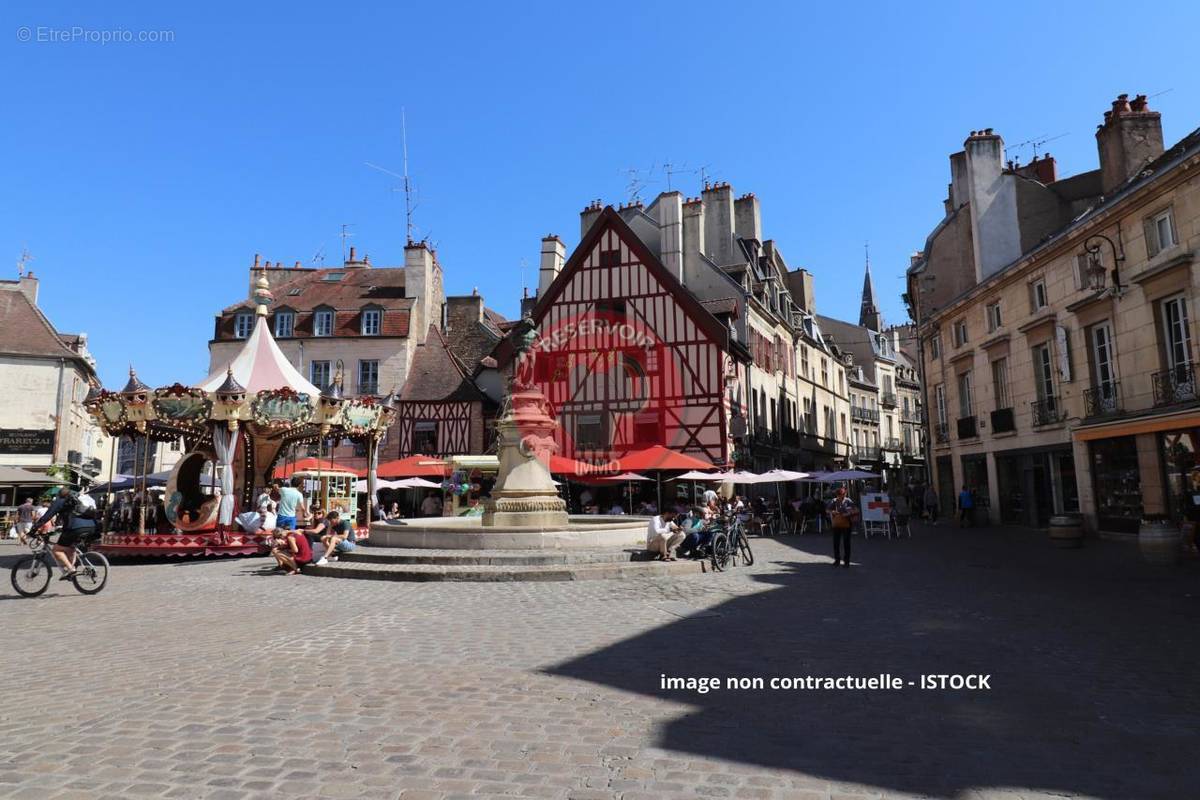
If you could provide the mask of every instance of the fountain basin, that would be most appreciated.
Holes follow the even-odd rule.
[[[649,517],[635,516],[570,515],[565,526],[536,527],[483,526],[481,517],[455,517],[425,518],[371,523],[369,546],[447,550],[558,550],[563,549],[644,548]]]

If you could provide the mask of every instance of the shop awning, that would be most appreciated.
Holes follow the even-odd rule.
[[[276,465],[273,471],[274,476],[280,478],[290,477],[296,472],[315,472],[350,473],[361,477],[365,475],[365,470],[359,470],[328,460],[320,460],[314,457],[308,457],[292,463],[288,462],[281,462]]]
[[[671,471],[696,470],[712,470],[714,465],[702,459],[674,451],[660,445],[656,445],[649,448],[630,452],[618,459],[620,469],[629,471],[648,470],[667,470]]]
[[[67,482],[47,474],[32,471],[17,467],[8,467],[0,466],[0,485],[60,485]]]
[[[1074,439],[1081,442],[1159,432],[1183,428],[1200,427],[1200,412],[1194,408],[1167,414],[1160,413],[1131,419],[1127,418],[1081,426],[1072,431]]]

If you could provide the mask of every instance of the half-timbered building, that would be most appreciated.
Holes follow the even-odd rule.
[[[739,467],[763,470],[775,467],[820,469],[844,466],[849,450],[849,402],[845,376],[847,356],[824,340],[816,323],[811,273],[790,269],[774,240],[763,240],[759,200],[751,193],[735,199],[729,183],[707,185],[699,197],[685,199],[679,191],[662,193],[648,206],[637,203],[613,209],[594,203],[581,212],[581,231],[586,240],[603,219],[606,229],[618,230],[623,245],[630,236],[669,279],[659,281],[654,291],[671,297],[673,305],[662,299],[663,308],[639,320],[657,338],[672,342],[678,334],[671,314],[699,310],[717,322],[721,333],[714,338],[722,355],[719,373],[721,410],[713,415],[723,417],[722,458]],[[623,283],[623,272],[608,278],[608,270],[628,268],[625,262],[600,263],[602,244],[576,250],[574,258],[593,259],[588,278],[571,277],[573,296],[600,302],[622,303],[621,291],[633,288]],[[532,305],[544,316],[547,306],[564,304],[563,246],[556,236],[543,239],[538,298]],[[586,436],[605,438],[594,416],[584,420]],[[705,392],[713,391],[703,363],[697,378]],[[573,301],[567,314],[576,313],[581,301]],[[649,432],[650,419],[647,415],[643,432]]]
[[[731,461],[729,384],[749,357],[744,348],[735,344],[730,327],[701,303],[660,260],[611,206],[599,213],[566,264],[553,262],[564,251],[556,236],[544,239],[543,253],[550,253],[551,275],[531,311],[541,336],[533,372],[561,424],[557,435],[561,454],[581,460],[600,462],[656,444],[724,465]]]

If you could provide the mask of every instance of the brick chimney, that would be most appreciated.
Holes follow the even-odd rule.
[[[1040,156],[1035,155],[1032,161],[1026,164],[1014,167],[1014,171],[1018,174],[1044,184],[1054,183],[1058,179],[1055,159],[1048,152]]]
[[[19,287],[21,291],[28,299],[31,304],[36,307],[37,305],[39,289],[39,279],[36,278],[32,270],[31,270],[20,276],[19,281]]]
[[[735,231],[738,236],[747,239],[753,239],[762,242],[761,207],[757,197],[751,192],[736,199],[734,203],[735,215]]]
[[[733,237],[735,232],[734,217],[734,199],[731,186],[726,182],[720,182],[705,187],[702,193],[705,214],[704,247],[703,251],[720,266],[734,263]]]
[[[1107,196],[1140,171],[1152,160],[1165,152],[1160,114],[1149,110],[1146,95],[1138,95],[1130,102],[1127,94],[1122,94],[1112,103],[1112,109],[1104,113],[1104,121],[1098,128],[1096,134],[1101,169],[1102,193]]]
[[[539,274],[539,280],[537,294],[539,298],[543,296],[553,282],[561,272],[565,262],[566,249],[564,244],[557,235],[552,234],[542,238]]]
[[[701,197],[685,199],[682,205],[683,220],[682,224],[683,274],[685,284],[702,273],[701,256],[704,250],[706,224],[705,219],[705,210]]]
[[[683,197],[679,191],[661,193],[656,201],[659,233],[659,255],[664,266],[680,281],[684,281],[683,246]]]
[[[988,128],[983,130],[973,131],[963,144],[966,157],[966,177],[972,232],[972,242],[975,271],[974,279],[979,282],[1021,256],[1020,233],[1017,212],[1015,178],[1004,170],[1004,146],[1002,138]]]
[[[601,200],[598,199],[593,201],[584,209],[580,212],[581,230],[581,238],[585,236],[601,213],[603,209],[603,205]]]

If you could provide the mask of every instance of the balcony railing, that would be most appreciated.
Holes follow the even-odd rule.
[[[898,452],[902,450],[901,440],[898,438],[889,438],[882,441],[882,450],[893,451]]]
[[[935,441],[940,444],[949,442],[949,427],[948,423],[943,422],[935,424],[934,431]]]
[[[1111,381],[1084,391],[1085,415],[1090,418],[1114,415],[1122,412],[1122,404],[1120,398],[1119,381]]]
[[[856,460],[861,461],[877,461],[880,459],[881,451],[879,447],[875,446],[869,446],[861,445],[854,448]]]
[[[1015,416],[1012,408],[994,409],[990,415],[991,423],[993,434],[1009,432],[1015,431]]]
[[[902,411],[901,415],[902,421],[920,423],[924,421],[923,409],[908,409]]]
[[[1057,423],[1063,419],[1060,399],[1055,396],[1049,396],[1031,403],[1033,426],[1042,426]]]
[[[884,406],[893,407],[897,406],[897,397],[895,393],[891,392],[883,392],[880,396],[880,404]]]
[[[1191,363],[1185,363],[1152,375],[1155,405],[1168,405],[1196,400],[1197,394],[1194,367]]]
[[[978,437],[977,424],[977,418],[973,416],[959,418],[957,421],[957,431],[959,439],[966,439]]]
[[[859,406],[851,406],[851,416],[854,420],[873,422],[878,423],[880,418],[878,409],[870,408]]]
[[[378,394],[378,382],[364,382],[358,384],[356,393],[360,396],[374,396]]]

